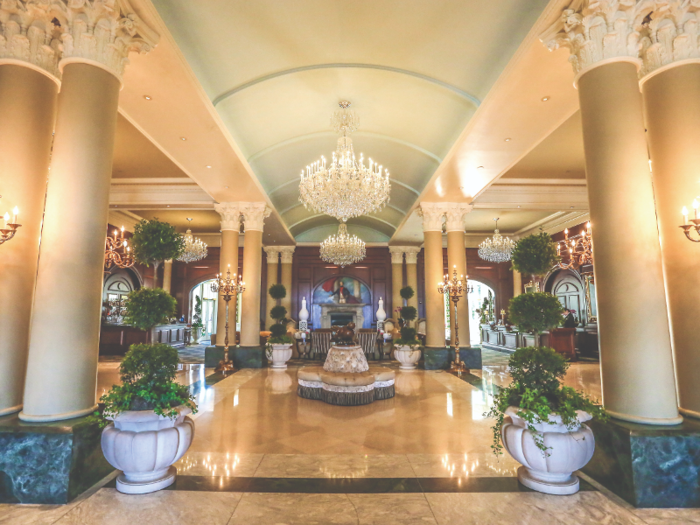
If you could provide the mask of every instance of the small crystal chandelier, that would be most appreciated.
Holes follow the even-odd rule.
[[[478,253],[479,257],[486,261],[497,263],[505,262],[511,260],[511,255],[516,243],[508,237],[504,237],[499,234],[498,223],[499,218],[495,218],[496,228],[493,237],[485,240],[479,246]]]
[[[350,235],[347,230],[347,225],[341,222],[337,234],[333,234],[320,244],[320,257],[323,261],[344,267],[351,264],[356,263],[364,259],[366,255],[365,243],[355,235]]]
[[[118,230],[114,230],[113,237],[107,236],[106,238],[104,262],[104,267],[105,271],[109,271],[114,266],[124,269],[134,267],[135,260],[127,239],[124,238],[125,227],[121,226],[121,236]]]
[[[348,219],[381,210],[389,200],[391,185],[389,179],[389,172],[369,158],[369,166],[365,166],[363,155],[356,159],[350,134],[358,128],[360,117],[347,109],[351,103],[347,101],[340,101],[341,110],[334,113],[331,119],[331,126],[342,135],[338,140],[337,148],[333,155],[331,163],[327,167],[325,157],[309,166],[301,172],[300,193],[300,201],[308,210],[329,215],[343,222]]]
[[[192,235],[191,229],[189,227],[191,224],[192,218],[187,218],[188,224],[188,228],[184,236],[185,242],[185,247],[183,253],[177,260],[187,263],[198,261],[206,257],[208,253],[207,248],[207,244]]]

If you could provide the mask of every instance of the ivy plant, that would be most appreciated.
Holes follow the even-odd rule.
[[[167,319],[175,314],[177,302],[169,293],[162,289],[158,288],[143,288],[131,292],[127,297],[125,303],[125,314],[123,318],[125,323],[143,330],[149,331],[154,327],[159,324],[167,321]]]
[[[185,242],[183,236],[177,232],[173,226],[168,223],[154,219],[152,220],[141,220],[135,225],[134,234],[131,241],[136,261],[147,266],[154,265],[156,270],[161,261],[172,259],[176,259],[181,255],[184,250]]]
[[[109,423],[107,417],[112,418],[125,411],[136,410],[152,410],[158,415],[174,419],[178,416],[178,407],[185,406],[197,412],[195,400],[188,387],[175,381],[179,357],[176,349],[166,344],[135,344],[130,347],[120,366],[120,377],[122,384],[113,386],[109,392],[101,397],[100,402],[105,404],[103,413],[95,412],[93,418],[103,427]]]
[[[518,240],[511,256],[513,268],[519,272],[536,276],[540,276],[544,275],[558,262],[559,258],[557,254],[556,245],[552,239],[547,233],[542,232],[528,236]]]
[[[534,292],[520,295],[510,300],[508,313],[510,321],[517,326],[519,330],[534,333],[536,340],[536,346],[539,346],[539,334],[560,325],[564,308],[558,298],[551,294],[544,292]]]
[[[536,445],[546,458],[550,455],[544,441],[544,435],[533,426],[540,423],[556,424],[550,421],[550,415],[560,416],[563,424],[571,431],[577,430],[579,426],[577,415],[578,410],[589,413],[595,420],[602,421],[608,420],[608,416],[603,408],[583,393],[572,388],[561,385],[561,380],[566,374],[569,364],[564,357],[551,348],[541,347],[525,347],[515,351],[509,359],[509,373],[512,379],[510,386],[501,389],[494,397],[494,402],[490,410],[484,416],[497,419],[492,429],[493,433],[492,451],[497,455],[502,454],[501,434],[507,408],[512,407],[520,408],[519,415],[526,423]]]
[[[191,327],[195,329],[203,327],[202,318],[202,301],[200,296],[195,295],[195,302],[193,320]]]

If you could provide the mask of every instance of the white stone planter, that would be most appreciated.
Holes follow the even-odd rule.
[[[414,370],[421,357],[421,351],[412,346],[396,345],[394,351],[394,358],[401,363],[399,368],[403,370]]]
[[[550,416],[550,421],[555,424],[541,423],[534,425],[537,431],[544,434],[544,443],[547,448],[547,458],[536,445],[532,434],[527,428],[527,424],[518,414],[520,409],[510,406],[506,411],[506,416],[502,431],[503,444],[512,457],[523,465],[518,470],[518,479],[523,485],[534,490],[548,494],[563,495],[573,494],[579,491],[579,479],[573,472],[585,466],[593,455],[595,444],[593,432],[584,422],[592,418],[587,412],[578,411],[579,428],[571,432],[561,423],[561,416]]]
[[[175,482],[176,468],[171,466],[185,454],[192,442],[194,435],[194,421],[186,415],[192,411],[185,407],[179,407],[179,417],[173,420],[156,414],[152,411],[126,411],[113,418],[113,422],[104,429],[101,439],[101,446],[106,460],[117,469],[124,472],[118,476],[116,486],[118,491],[128,494],[141,494],[153,492],[165,488]]]
[[[270,344],[271,350],[268,350],[268,359],[272,362],[271,369],[286,370],[287,368],[286,362],[292,357],[293,350],[292,349],[292,344]]]

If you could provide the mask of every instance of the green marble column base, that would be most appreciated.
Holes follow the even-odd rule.
[[[233,361],[235,366],[240,369],[245,368],[261,368],[266,367],[268,362],[263,348],[259,346],[251,347],[242,347],[230,348],[230,357]]]
[[[582,470],[586,474],[636,507],[647,508],[700,508],[700,422],[687,419],[680,425],[666,426],[643,425],[611,419],[608,423],[588,422],[594,433],[596,442],[594,456]]]
[[[104,458],[101,448],[101,431],[95,423],[87,423],[85,417],[49,423],[31,423],[21,422],[16,414],[0,418],[0,503],[66,504],[114,470]]]
[[[426,370],[448,369],[455,356],[455,352],[454,348],[436,348],[426,347],[423,353],[423,363]],[[475,346],[468,348],[460,348],[460,359],[464,362],[466,367],[470,369],[482,369],[481,346]]]
[[[213,368],[217,366],[220,361],[223,360],[224,354],[224,347],[214,346],[209,346],[205,348],[205,367],[209,368]],[[231,348],[229,350],[231,354],[233,352]]]

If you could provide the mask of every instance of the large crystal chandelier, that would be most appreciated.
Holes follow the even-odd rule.
[[[478,254],[480,258],[489,262],[500,263],[508,261],[511,259],[511,255],[516,243],[509,238],[500,235],[498,227],[498,222],[499,218],[495,218],[496,224],[496,228],[493,237],[485,240],[479,245]]]
[[[198,261],[206,257],[208,253],[206,244],[201,240],[193,236],[189,226],[184,236],[185,242],[185,247],[183,253],[177,260],[187,263]],[[191,225],[192,218],[187,218],[188,226]]]
[[[344,267],[351,264],[356,263],[364,259],[366,255],[365,243],[355,235],[350,235],[347,230],[347,226],[344,222],[339,225],[338,233],[330,236],[320,244],[320,257],[323,261]]]
[[[369,158],[369,166],[365,166],[363,155],[356,159],[350,134],[358,128],[360,118],[348,108],[351,102],[343,101],[339,103],[341,110],[335,112],[330,120],[334,130],[342,135],[338,140],[337,149],[333,154],[331,163],[327,166],[325,157],[307,167],[301,172],[300,193],[300,200],[308,210],[329,215],[345,223],[348,219],[381,210],[389,200],[390,189],[389,172]]]

